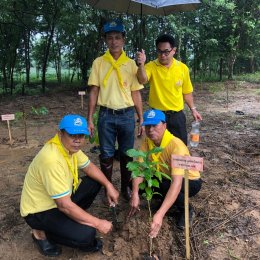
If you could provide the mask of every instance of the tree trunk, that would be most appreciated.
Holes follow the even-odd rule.
[[[26,77],[26,85],[29,86],[30,82],[30,30],[25,29],[27,30],[25,30],[24,39],[25,57],[25,61]]]
[[[234,64],[236,59],[236,55],[235,53],[231,53],[229,57],[228,58],[227,63],[228,61],[228,79],[232,80],[233,78]]]
[[[46,83],[46,73],[48,61],[50,51],[51,43],[53,38],[55,25],[54,22],[53,22],[51,26],[51,31],[49,36],[48,36],[46,45],[45,50],[43,62],[42,71],[42,92],[45,93]]]
[[[222,81],[223,65],[223,58],[220,58],[219,69],[219,81]]]

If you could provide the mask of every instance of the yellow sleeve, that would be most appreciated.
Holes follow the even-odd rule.
[[[88,166],[90,162],[90,161],[87,155],[85,155],[81,150],[76,153],[77,159],[77,164],[79,169],[82,169]]]
[[[101,61],[101,57],[100,57],[96,59],[95,59],[92,65],[91,71],[90,74],[88,81],[88,86],[95,86],[100,87],[101,85],[99,78],[99,70]]]
[[[182,64],[184,75],[182,90],[183,95],[184,94],[188,94],[193,92],[193,88],[190,77],[189,69],[186,65],[182,63]]]

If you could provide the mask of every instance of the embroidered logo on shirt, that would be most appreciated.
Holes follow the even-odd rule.
[[[182,85],[182,81],[180,80],[179,79],[176,83],[176,86],[181,86]]]
[[[154,118],[155,116],[155,112],[152,110],[148,113],[147,118]]]
[[[75,120],[74,118],[74,126],[82,126],[83,123],[81,119],[80,118],[76,118]]]

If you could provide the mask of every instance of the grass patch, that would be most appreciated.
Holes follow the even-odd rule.
[[[234,79],[240,81],[244,81],[254,83],[260,83],[260,72],[256,72],[254,73],[246,74],[236,75],[235,74]]]

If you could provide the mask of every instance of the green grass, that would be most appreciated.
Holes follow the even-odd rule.
[[[260,83],[260,72],[256,72],[256,73],[245,74],[237,75],[234,76],[234,79],[238,81],[244,81],[254,83]]]

